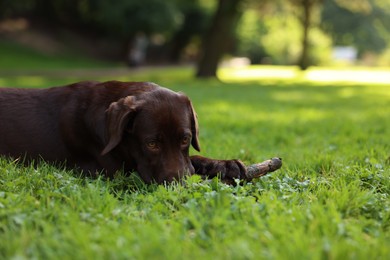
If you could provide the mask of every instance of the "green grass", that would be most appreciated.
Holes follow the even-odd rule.
[[[390,88],[385,84],[334,83],[306,81],[302,77],[279,80],[266,78],[256,81],[235,81],[227,78],[222,82],[211,80],[200,81],[192,80],[190,69],[167,69],[142,72],[118,78],[122,80],[143,80],[154,81],[176,90],[184,91],[192,100],[199,117],[202,155],[218,158],[240,158],[247,164],[262,161],[274,156],[283,157],[284,164],[281,170],[242,186],[233,187],[222,184],[215,180],[205,182],[194,176],[183,185],[147,186],[135,177],[125,177],[120,174],[114,181],[82,179],[73,173],[42,164],[38,169],[20,166],[6,159],[0,160],[0,259],[53,259],[57,258],[66,259],[388,259],[390,254]],[[39,82],[24,81],[17,77],[0,78],[2,85],[34,87],[66,84],[76,79],[71,77],[51,79],[42,75]]]
[[[33,49],[26,48],[26,47],[10,41],[0,40],[0,71],[9,70],[21,69],[26,71],[47,69],[51,70],[56,69],[73,68],[106,68],[110,66],[117,66],[117,65],[88,58],[74,50],[70,50],[66,53],[58,54],[46,54]]]

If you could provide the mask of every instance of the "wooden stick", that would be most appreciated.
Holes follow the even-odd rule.
[[[275,157],[257,164],[253,164],[249,166],[247,166],[247,176],[246,180],[250,181],[251,180],[255,178],[258,178],[276,170],[280,169],[282,165],[282,158]]]

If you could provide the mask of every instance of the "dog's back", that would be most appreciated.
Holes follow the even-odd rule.
[[[60,107],[59,105],[60,99],[58,91],[43,90],[0,88],[0,153],[16,157],[25,155],[23,153],[32,155],[39,154],[49,155],[53,154],[52,147],[57,147],[60,151],[63,146],[60,142],[58,124],[57,118],[60,112]]]
[[[104,141],[91,139],[103,136],[104,128],[99,122],[103,123],[105,111],[112,102],[126,95],[148,91],[155,89],[157,85],[146,83],[127,83],[114,81],[102,83],[88,81],[65,86],[45,89],[34,89],[0,88],[0,154],[14,157],[27,156],[29,160],[43,158],[48,161],[60,161],[69,160],[77,153],[81,157],[86,149],[85,144],[93,144]],[[72,146],[77,143],[76,147]]]

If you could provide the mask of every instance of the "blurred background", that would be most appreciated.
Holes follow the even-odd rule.
[[[60,57],[62,66],[68,59],[70,66],[107,66],[132,67],[165,65],[191,65],[196,67],[196,77],[215,77],[218,65],[233,66],[246,66],[250,64],[285,65],[295,65],[304,70],[311,66],[390,66],[390,0],[188,0],[0,0],[0,62],[0,69],[9,69],[41,67],[36,63],[29,66],[29,60],[21,57],[41,57],[43,68],[46,61],[49,67],[55,66],[51,60],[55,57]]]

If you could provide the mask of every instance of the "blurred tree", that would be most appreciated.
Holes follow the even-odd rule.
[[[200,78],[215,77],[217,72],[218,64],[224,53],[228,51],[234,39],[235,28],[238,23],[241,13],[241,4],[244,0],[218,0],[218,6],[211,23],[208,32],[203,40],[202,54],[197,68],[196,76]]]
[[[94,23],[104,30],[104,33],[121,41],[123,48],[123,56],[127,58],[129,65],[136,65],[141,63],[146,57],[147,47],[150,37],[154,35],[154,44],[162,45],[170,38],[174,31],[179,27],[182,22],[182,16],[180,11],[175,4],[173,0],[169,1],[151,0],[122,0],[110,1],[98,0],[97,12],[93,15]],[[131,60],[136,56],[137,63]],[[155,59],[160,58],[155,55]]]
[[[21,15],[25,15],[28,14],[33,7],[35,2],[34,0],[23,0],[19,1],[9,0],[0,0],[0,19],[4,19],[11,18],[15,16],[15,14]]]
[[[117,42],[121,42],[123,47],[122,55],[138,35],[157,40],[162,48],[148,49],[154,59],[162,52],[165,58],[176,63],[187,46],[191,46],[191,53],[196,56],[198,45],[193,43],[203,36],[203,51],[198,64],[196,75],[200,77],[215,77],[218,63],[224,54],[234,49],[236,54],[250,56],[255,63],[271,59],[272,64],[287,64],[298,63],[303,70],[315,62],[322,62],[325,51],[332,44],[321,30],[331,35],[335,44],[356,46],[361,54],[368,52],[385,52],[386,48],[390,48],[390,0],[287,0],[264,0],[260,1],[250,0],[164,0],[17,0],[0,0],[0,20],[22,16],[34,21],[41,21],[45,26],[54,28],[53,32],[57,32],[57,26],[64,26],[88,36],[106,37]],[[239,19],[243,21],[236,31]],[[322,52],[313,51],[316,47]]]
[[[261,2],[256,2],[252,1],[244,13],[237,30],[239,40],[236,55],[245,56],[250,58],[252,63],[281,64],[297,64],[301,57],[303,28],[302,23],[301,6],[297,6],[283,0],[277,0],[269,1],[265,0]],[[310,32],[307,36],[306,42],[310,48],[307,49],[307,63],[311,65],[316,65],[328,63],[331,53],[331,41],[329,37],[323,33],[317,25],[319,20],[319,8],[315,7],[313,14],[312,24],[310,27]]]
[[[229,43],[231,43],[234,36],[234,30],[242,13],[240,8],[243,1],[241,0],[219,0],[219,4],[209,31],[205,39],[203,47],[203,54],[198,65],[197,73],[197,77],[215,77],[218,63],[222,56],[230,48]],[[287,2],[281,1],[274,2],[265,0],[260,3],[253,1],[250,2],[251,6],[256,5],[259,10],[263,11],[273,5],[273,9],[282,9],[286,12],[292,12],[296,13],[302,26],[301,52],[298,61],[300,68],[304,70],[310,65],[311,61],[309,54],[310,41],[309,40],[309,30],[314,24],[319,22],[319,6],[322,4],[323,0],[289,0],[289,2],[293,8],[285,7],[286,3]],[[283,12],[279,12],[280,16],[279,19],[283,17]],[[260,56],[266,53],[263,52]]]
[[[316,17],[314,15],[318,8],[323,2],[323,0],[290,0],[291,3],[298,8],[298,16],[301,23],[303,32],[302,37],[301,53],[298,61],[298,65],[302,70],[306,70],[310,66],[309,51],[310,46],[309,37],[309,32],[311,27],[313,27],[313,22],[319,22],[318,16]],[[317,17],[316,21],[313,19]]]
[[[170,41],[170,56],[169,58],[171,62],[177,63],[180,59],[184,49],[186,48],[195,37],[200,37],[204,33],[206,29],[209,16],[202,6],[195,2],[187,2],[187,4],[181,8],[182,13],[184,17],[183,22],[179,29],[174,32],[173,36]]]
[[[156,56],[176,62],[180,59],[182,52],[195,36],[201,37],[206,28],[209,16],[209,11],[215,6],[210,1],[202,0],[167,0],[163,1],[157,0],[60,0],[21,0],[17,1],[7,0],[0,0],[0,19],[18,16],[24,16],[47,27],[66,27],[81,33],[86,36],[94,36],[105,37],[122,42],[123,49],[122,55],[132,52],[128,48],[139,44],[140,34],[147,42],[151,37],[156,45],[150,45],[149,50],[154,50],[154,58],[157,52],[165,54]]]
[[[239,40],[237,43],[237,49],[235,54],[239,56],[243,56],[249,58],[252,64],[257,64],[262,63],[269,58],[270,54],[267,49],[263,42],[264,37],[269,31],[266,22],[263,18],[265,14],[261,15],[257,9],[251,9],[244,12],[239,24],[237,27],[237,37]]]
[[[386,0],[356,0],[352,1],[342,0],[330,0],[325,2],[323,11],[322,12],[322,28],[332,36],[333,40],[336,45],[351,45],[357,47],[360,54],[367,52],[379,53],[389,46],[390,38],[390,1]]]
[[[109,1],[105,0],[98,0],[98,13],[94,14],[95,21],[109,33],[125,38],[135,34],[138,32],[142,32],[149,35],[153,33],[169,34],[181,24],[181,14],[172,1],[148,0],[113,0]]]

